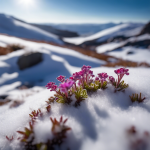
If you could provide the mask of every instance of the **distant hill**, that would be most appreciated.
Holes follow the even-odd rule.
[[[41,40],[60,44],[64,43],[58,38],[60,37],[52,33],[48,32],[45,31],[28,23],[16,18],[15,17],[4,14],[0,14],[0,33],[21,38],[24,38],[32,40]]]
[[[50,33],[52,33],[62,38],[65,37],[78,37],[79,36],[76,32],[70,31],[66,30],[68,29],[64,30],[57,29],[49,25],[34,24],[30,24],[37,27],[41,29]]]
[[[78,33],[81,36],[88,36],[96,33],[108,28],[113,27],[117,25],[118,25],[120,24],[113,23],[97,24],[56,24],[46,23],[43,25],[48,25],[55,28],[55,29],[64,30],[65,30]]]

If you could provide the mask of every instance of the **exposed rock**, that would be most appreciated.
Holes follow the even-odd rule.
[[[128,51],[127,54],[128,55],[134,54],[134,52],[130,51]]]
[[[43,60],[42,57],[42,53],[36,52],[34,53],[29,53],[24,55],[20,57],[19,58],[17,63],[19,67],[20,70],[24,70],[25,69],[33,66],[39,63]]]
[[[141,32],[140,35],[145,34],[150,34],[150,21],[149,23],[145,25],[145,26]]]

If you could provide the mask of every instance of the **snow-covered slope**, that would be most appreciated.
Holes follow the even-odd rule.
[[[149,150],[150,148],[149,138],[150,128],[149,126],[150,122],[149,118],[150,114],[150,95],[149,91],[150,85],[150,77],[149,79],[150,69],[139,68],[141,69],[130,68],[129,71],[130,75],[124,77],[125,82],[129,84],[129,88],[124,92],[117,92],[115,93],[113,88],[110,84],[106,90],[99,90],[95,93],[89,96],[86,100],[82,102],[80,107],[76,108],[75,107],[58,103],[51,104],[51,109],[49,114],[45,110],[45,101],[51,96],[53,96],[54,92],[36,87],[30,90],[25,90],[20,92],[19,90],[12,91],[11,97],[15,96],[19,98],[25,102],[18,107],[14,108],[9,108],[10,104],[5,105],[0,107],[0,121],[1,119],[0,128],[1,128],[0,135],[0,148],[4,150],[14,149],[16,150],[20,150],[21,148],[17,139],[20,135],[15,132],[19,130],[24,131],[24,127],[28,127],[29,115],[32,110],[36,110],[40,107],[44,115],[42,118],[37,119],[34,129],[35,136],[34,143],[38,143],[45,142],[53,137],[51,130],[52,124],[49,117],[55,118],[55,116],[58,121],[61,115],[64,119],[68,118],[66,125],[72,128],[67,134],[67,137],[64,141],[64,143],[61,147],[62,150],[70,149],[71,150],[85,150],[89,149],[100,150],[100,149],[105,150]],[[129,96],[133,93],[139,93],[142,92],[142,97],[146,96],[146,100],[142,103],[131,103]],[[114,72],[114,68],[102,68],[98,67],[93,69],[95,75],[101,72],[106,72],[110,75],[115,76]],[[6,139],[6,135],[11,139],[13,135],[14,139],[11,142]],[[77,68],[73,71],[79,71],[79,68]],[[132,126],[135,126],[134,131]]]
[[[88,36],[96,33],[105,29],[116,26],[117,25],[119,24],[112,23],[96,24],[47,24],[49,23],[45,24],[48,25],[52,26],[57,29],[64,30],[72,31],[77,33],[81,36]]]
[[[58,38],[59,37],[55,35],[47,32],[43,30],[29,24],[23,21],[17,19],[11,16],[3,14],[0,14],[0,33],[7,34],[11,36],[15,36],[17,37],[29,39],[36,40],[43,40],[47,41],[61,44],[64,43]]]
[[[50,80],[56,81],[56,77],[60,75],[58,74],[62,74],[69,78],[70,75],[76,67],[80,67],[83,65],[88,65],[88,64],[94,67],[97,67],[106,62],[90,57],[89,57],[74,51],[70,49],[53,46],[52,45],[33,42],[31,42],[17,38],[13,37],[9,37],[4,35],[0,35],[0,42],[2,42],[6,44],[19,44],[25,46],[25,49],[20,50],[15,52],[13,52],[4,56],[0,56],[0,94],[4,94],[7,88],[6,89],[5,85],[9,85],[19,81],[21,85],[27,82],[34,85],[46,86],[44,85]],[[20,71],[18,65],[17,66],[17,61],[20,56],[30,52],[39,52],[43,54],[43,61],[37,65],[27,69]]]
[[[137,36],[129,38],[126,40],[119,42],[112,42],[104,44],[101,45],[96,47],[97,54],[98,53],[103,53],[111,51],[119,48],[124,46],[128,43],[130,42],[132,46],[132,42],[134,45],[134,43],[142,41],[145,41],[148,40],[146,41],[150,40],[150,34],[145,34],[143,35]],[[139,45],[140,47],[140,44]],[[133,48],[134,50],[134,47]],[[123,57],[123,54],[122,55]]]
[[[118,25],[114,27],[109,28],[101,31],[93,35],[86,37],[69,38],[63,38],[64,41],[70,43],[77,45],[79,45],[85,42],[96,40],[99,42],[101,42],[107,40],[109,38],[111,38],[115,36],[119,36],[121,35],[125,36],[138,35],[136,34],[140,33],[141,29],[142,29],[143,25],[138,25],[130,23],[126,23],[124,24]],[[134,32],[130,32],[133,30],[134,28]]]

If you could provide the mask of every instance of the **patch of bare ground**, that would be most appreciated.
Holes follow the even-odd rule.
[[[14,51],[16,51],[24,48],[25,47],[18,44],[9,44],[11,45],[7,45],[6,47],[0,47],[0,55],[5,55]]]

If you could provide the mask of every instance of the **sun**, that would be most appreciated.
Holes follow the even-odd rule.
[[[19,4],[23,5],[25,7],[31,7],[35,6],[35,0],[19,0]]]

